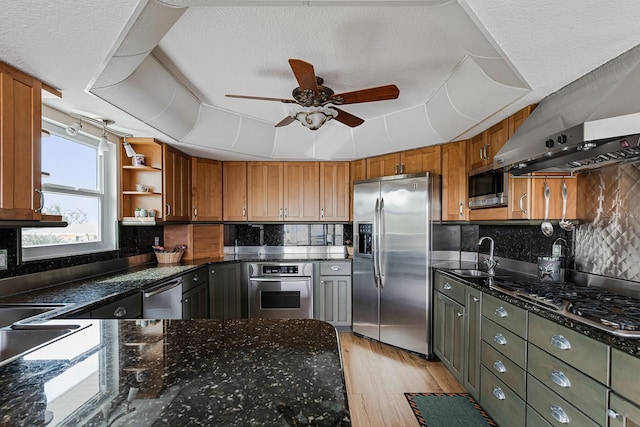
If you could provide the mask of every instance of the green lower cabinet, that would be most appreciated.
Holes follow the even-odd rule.
[[[487,367],[483,365],[481,368],[481,384],[480,405],[487,411],[490,416],[498,425],[506,427],[521,427],[525,426],[526,408],[526,402],[504,383],[489,371]]]
[[[573,425],[582,427],[593,426],[602,426],[605,424],[598,424],[587,416],[566,400],[555,393],[534,377],[528,374],[527,383],[527,403],[541,415],[548,422],[553,426]]]
[[[527,405],[526,411],[526,427],[552,427],[552,425],[548,422],[538,413],[534,409]]]
[[[463,382],[462,377],[463,367],[464,345],[465,308],[460,304],[439,292],[435,291],[434,296],[434,352],[445,365],[458,381]]]

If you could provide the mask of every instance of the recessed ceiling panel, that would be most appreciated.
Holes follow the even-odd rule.
[[[302,160],[315,159],[314,148],[314,132],[304,127],[296,121],[287,126],[276,128],[274,148],[271,155],[275,159]],[[324,130],[321,129],[316,132]]]
[[[394,144],[397,148],[402,150],[414,148],[441,143],[445,142],[442,137],[431,125],[427,117],[425,105],[420,105],[410,109],[406,110],[386,116],[386,123],[388,132]]]
[[[350,160],[358,157],[356,152],[352,135],[352,128],[339,123],[330,122],[321,128],[320,131],[315,133],[315,150],[316,158],[322,160],[339,160],[346,159]]]
[[[442,86],[438,91],[426,104],[428,118],[433,127],[445,141],[450,141],[462,132],[478,123],[478,121],[465,116],[453,106],[449,97],[445,86]]]
[[[234,144],[238,135],[241,119],[238,115],[224,111],[208,105],[201,104],[198,119],[191,133],[182,139],[183,142],[189,143],[205,147],[228,149]]]
[[[236,142],[229,148],[232,151],[264,158],[271,159],[275,140],[275,128],[269,123],[242,117],[240,125],[240,131]]]
[[[388,136],[384,119],[383,117],[366,121],[368,126],[360,126],[353,129],[353,138],[356,151],[359,157],[366,157],[384,153],[392,152],[396,150]]]

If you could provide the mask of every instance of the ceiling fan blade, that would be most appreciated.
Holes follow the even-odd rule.
[[[275,127],[281,127],[286,126],[294,122],[295,120],[296,119],[290,116],[286,116],[285,118],[275,125]]]
[[[337,108],[331,106],[331,108],[337,110],[338,114],[335,118],[335,120],[339,121],[344,124],[351,127],[356,127],[364,123],[364,119],[358,117]]]
[[[318,94],[317,80],[316,78],[314,69],[312,64],[298,59],[289,59],[289,63],[295,76],[301,90],[312,90],[316,94]]]
[[[341,98],[344,100],[341,104],[349,104],[385,100],[396,99],[399,95],[399,89],[395,84],[371,88],[338,94],[333,95],[329,98]]]
[[[224,96],[234,98],[248,99],[257,100],[273,101],[277,101],[285,103],[296,103],[296,101],[291,99],[273,98],[269,97],[249,96],[239,95],[227,94]]]

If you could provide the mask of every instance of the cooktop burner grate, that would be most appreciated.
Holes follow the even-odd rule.
[[[616,335],[636,338],[640,338],[640,299],[619,295],[600,288],[582,286],[570,283],[556,283],[537,281],[515,281],[496,279],[489,285],[493,289],[543,307],[558,311],[565,316]]]

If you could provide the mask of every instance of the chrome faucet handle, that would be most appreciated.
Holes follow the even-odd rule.
[[[491,275],[495,274],[495,267],[499,265],[499,262],[496,260],[492,258],[489,258],[484,261],[488,268],[488,273]]]

